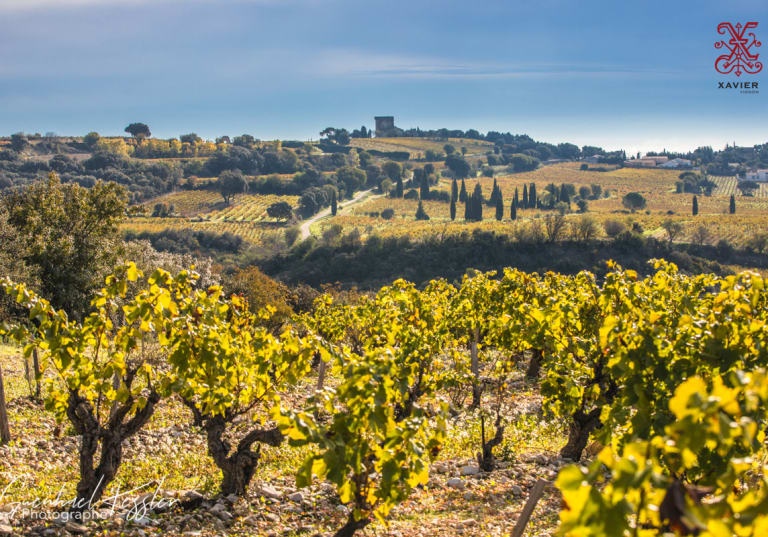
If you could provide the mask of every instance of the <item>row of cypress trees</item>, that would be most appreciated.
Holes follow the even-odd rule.
[[[471,195],[467,194],[465,182],[462,178],[460,189],[456,180],[454,178],[451,190],[450,212],[451,220],[455,220],[458,202],[464,202],[464,219],[468,221],[481,221],[483,217],[483,204],[486,203],[479,183],[477,183]],[[517,209],[535,208],[537,204],[536,184],[532,183],[529,185],[524,185],[522,203],[519,196],[519,191],[516,187],[513,200],[510,206],[509,218],[514,221],[517,217]],[[486,204],[494,207],[496,220],[503,220],[504,213],[503,194],[495,179],[491,195]]]

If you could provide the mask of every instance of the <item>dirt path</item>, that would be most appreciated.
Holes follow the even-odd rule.
[[[316,222],[330,215],[331,208],[329,207],[319,212],[300,226],[301,234],[301,241],[311,237],[310,226]],[[368,194],[372,193],[374,189],[370,189],[356,193],[351,200],[339,205],[337,214],[341,214],[351,206],[361,202],[367,199],[373,199],[379,196],[372,196],[368,198]]]

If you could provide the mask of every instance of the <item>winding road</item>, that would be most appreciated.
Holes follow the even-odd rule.
[[[310,226],[319,220],[330,215],[331,209],[329,207],[319,212],[300,226],[301,236],[301,241],[305,240],[311,236]],[[372,193],[374,189],[370,189],[368,190],[360,191],[354,195],[352,199],[343,204],[339,203],[337,214],[341,214],[349,207],[362,201],[368,194]],[[379,196],[373,196],[372,199]]]

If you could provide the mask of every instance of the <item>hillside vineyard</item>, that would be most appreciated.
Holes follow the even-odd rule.
[[[562,535],[659,535],[667,528],[706,535],[757,535],[768,526],[768,501],[762,468],[768,388],[765,379],[768,308],[764,278],[750,271],[727,277],[682,275],[674,264],[658,260],[647,278],[613,264],[601,282],[586,271],[573,276],[512,271],[468,275],[456,286],[437,279],[420,289],[401,279],[352,305],[337,303],[329,294],[317,298],[313,312],[293,317],[279,336],[266,331],[262,322],[271,311],[251,313],[242,297],[223,295],[220,287],[200,288],[194,270],[172,275],[160,269],[147,278],[131,262],[110,275],[82,321],[73,320],[24,286],[6,279],[2,285],[9,297],[29,311],[29,321],[5,326],[2,333],[38,355],[46,381],[45,404],[80,434],[78,498],[98,500],[121,471],[121,446],[142,429],[163,401],[182,400],[207,440],[208,454],[222,472],[221,493],[244,495],[265,451],[308,446],[294,472],[299,489],[327,479],[349,512],[336,535],[349,535],[387,517],[421,487],[429,486],[456,417],[480,412],[484,426],[474,471],[491,475],[504,465],[497,460],[508,420],[501,409],[518,396],[512,385],[524,370],[529,385],[541,384],[544,412],[562,420],[567,438],[559,454],[567,462],[556,479],[565,500],[560,514]],[[591,433],[604,446],[588,466],[579,466]],[[235,427],[237,416],[253,417],[253,427]],[[224,434],[239,446],[233,456],[224,445]],[[76,501],[69,511],[77,518],[85,511]]]

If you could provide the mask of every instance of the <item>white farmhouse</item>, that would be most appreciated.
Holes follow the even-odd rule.
[[[745,176],[745,180],[749,180],[759,182],[768,182],[768,169],[758,169],[756,170],[748,171]]]
[[[686,159],[679,158],[675,158],[661,164],[660,163],[660,167],[665,168],[690,168],[692,164],[690,160]]]

